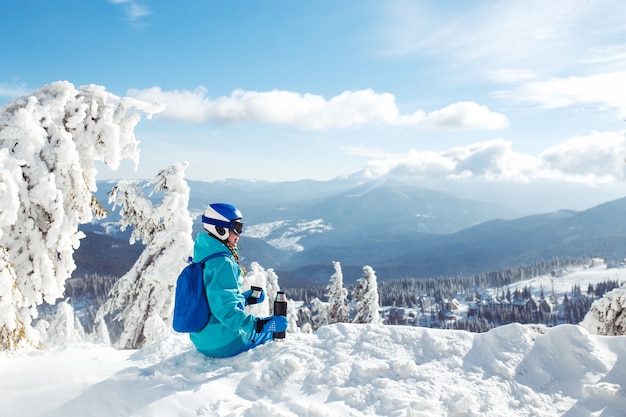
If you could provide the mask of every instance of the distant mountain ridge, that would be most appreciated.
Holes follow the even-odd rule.
[[[452,195],[389,179],[368,181],[346,178],[326,182],[308,181],[274,183],[233,180],[210,182],[187,181],[191,188],[189,209],[196,216],[194,232],[201,230],[199,217],[208,203],[221,201],[234,203],[243,211],[247,232],[241,238],[242,254],[245,263],[256,261],[267,268],[273,268],[285,284],[300,285],[327,281],[333,272],[332,261],[341,261],[345,281],[351,282],[360,277],[364,265],[372,266],[380,279],[431,277],[485,272],[554,257],[596,256],[620,260],[624,255],[622,248],[626,248],[626,198],[609,202],[581,212],[563,211],[516,218],[511,209],[493,204],[458,198]],[[117,213],[113,212],[109,219],[82,226],[92,240],[105,235],[126,240],[129,232],[121,233],[116,227]],[[107,201],[106,194],[114,183],[99,183],[97,196],[103,203]],[[90,255],[78,250],[77,263],[82,272]],[[103,243],[104,250],[111,243]]]
[[[466,275],[498,270],[519,264],[525,264],[553,258],[594,256],[616,262],[626,256],[626,198],[603,204],[582,212],[564,211],[524,217],[512,220],[493,220],[451,234],[441,235],[425,235],[406,238],[399,244],[388,242],[390,249],[385,253],[381,252],[382,243],[377,246],[377,273],[382,276],[407,277],[424,277]],[[374,250],[367,253],[368,245],[357,245],[348,252],[374,257]],[[309,252],[310,258],[323,259],[323,253]],[[346,253],[342,266],[353,264]],[[333,256],[344,255],[338,247]]]

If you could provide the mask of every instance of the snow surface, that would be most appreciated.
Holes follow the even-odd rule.
[[[293,333],[284,342],[271,342],[234,358],[218,359],[206,357],[194,350],[186,335],[173,334],[140,350],[115,350],[109,347],[86,345],[30,352],[0,352],[0,391],[2,395],[1,415],[5,417],[70,416],[307,416],[311,417],[354,416],[626,416],[626,394],[620,386],[626,379],[626,336],[597,336],[576,325],[563,325],[548,329],[536,326],[506,325],[481,334],[459,331],[398,326],[355,324],[337,324],[323,327],[313,334]]]
[[[626,268],[609,268],[605,265],[597,265],[599,266],[586,267],[570,266],[563,269],[563,275],[559,277],[553,277],[550,275],[541,275],[514,283],[497,290],[500,292],[509,290],[512,292],[517,289],[521,290],[525,286],[529,287],[534,296],[539,297],[543,288],[546,297],[554,292],[561,298],[566,293],[571,296],[573,286],[578,285],[583,293],[587,294],[588,285],[591,284],[595,286],[606,281],[616,281],[620,283],[626,282]]]

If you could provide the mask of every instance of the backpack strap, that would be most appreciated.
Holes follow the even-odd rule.
[[[226,252],[218,252],[209,255],[203,259],[199,262],[196,263],[203,264],[210,259],[220,256],[224,256],[226,257],[230,255]]]

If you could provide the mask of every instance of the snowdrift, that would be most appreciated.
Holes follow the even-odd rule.
[[[324,327],[313,334],[290,334],[284,342],[272,342],[233,358],[217,359],[206,357],[196,352],[185,335],[173,335],[137,351],[117,351],[110,348],[91,345],[26,353],[0,354],[0,389],[3,399],[2,415],[7,417],[128,416],[305,416],[312,417],[347,416],[622,416],[626,409],[626,398],[620,384],[626,380],[626,336],[592,336],[582,326],[566,325],[549,328],[512,324],[481,334],[458,331],[376,325],[338,324]]]

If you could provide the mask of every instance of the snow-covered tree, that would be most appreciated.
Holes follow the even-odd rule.
[[[63,295],[64,283],[75,269],[73,255],[83,234],[78,231],[78,225],[92,220],[94,215],[104,215],[104,210],[92,194],[96,189],[97,160],[115,170],[124,158],[139,163],[138,142],[134,135],[134,128],[141,118],[140,112],[150,115],[162,110],[163,106],[145,103],[132,98],[120,98],[95,85],[83,86],[77,89],[70,82],[56,82],[45,86],[31,94],[14,100],[0,109],[0,245],[3,255],[0,265],[0,350],[40,345],[40,335],[30,325],[37,314],[36,306],[46,301],[52,304]]]
[[[266,288],[267,278],[267,271],[257,262],[252,262],[244,278],[243,291],[249,290],[253,286],[264,288]],[[266,289],[266,296],[263,302],[251,305],[246,307],[246,311],[258,317],[265,317],[270,315],[270,307],[271,303]]]
[[[335,271],[330,279],[330,283],[327,287],[327,293],[325,294],[328,299],[328,316],[330,324],[344,322],[342,323],[348,322],[349,316],[349,306],[347,300],[348,291],[343,285],[343,276],[340,263],[336,261],[332,261]]]
[[[89,334],[88,338],[91,343],[99,344],[107,346],[111,346],[111,342],[109,330],[104,318],[101,314],[95,319],[93,329],[93,333]]]
[[[8,251],[4,247],[0,247],[0,253],[1,255],[0,264],[0,346],[4,349],[8,349],[13,350],[17,348],[25,341],[32,343],[39,340],[39,333],[34,329],[24,323],[21,317],[29,315],[29,311],[23,303],[23,299],[18,286],[18,281],[12,264],[10,263]],[[14,304],[19,301],[21,304]]]
[[[617,288],[605,294],[602,298],[595,301],[580,324],[592,334],[615,336],[616,335],[626,335],[626,289],[622,288]]]
[[[259,304],[247,307],[249,312],[259,317],[269,316],[274,314],[274,303],[277,294],[280,289],[278,281],[278,276],[272,268],[266,270],[256,262],[252,262],[250,270],[246,275],[243,289],[246,290],[250,288],[250,286],[255,285],[265,289],[265,301]],[[288,332],[295,332],[295,327],[297,330],[297,313],[293,307],[293,301],[288,301],[288,311],[287,315],[289,322]],[[290,305],[294,311],[289,310]]]
[[[299,328],[301,333],[312,333],[313,331],[313,329],[310,323],[306,322],[308,323],[303,323],[301,327]]]
[[[315,297],[311,302],[311,318],[312,326],[313,330],[316,330],[323,326],[330,324],[328,304],[323,302],[319,298]]]
[[[297,310],[297,323],[299,323],[298,331],[304,333],[312,333],[313,329],[312,324],[313,322],[311,309],[305,305],[301,305]]]
[[[156,206],[144,194],[140,181],[120,181],[112,191],[110,200],[121,207],[120,211],[122,228],[133,227],[130,243],[140,240],[147,246],[129,272],[124,275],[114,286],[111,291],[111,296],[98,312],[99,317],[110,317],[123,324],[123,329],[115,345],[120,348],[139,348],[161,338],[171,330],[170,320],[172,312],[176,280],[193,249],[192,230],[192,219],[188,210],[189,187],[184,179],[184,174],[187,164],[177,163],[159,172],[146,186],[153,185],[151,196],[155,193],[163,193],[162,201]]]
[[[358,281],[353,294],[353,300],[356,305],[356,314],[352,323],[371,323],[378,324],[383,322],[379,314],[380,308],[376,274],[372,267],[368,266],[363,266],[363,275]]]
[[[270,315],[274,315],[274,302],[276,298],[277,292],[281,290],[278,281],[278,277],[274,270],[270,268],[266,272],[266,294],[268,298],[270,311]]]
[[[49,321],[49,325],[44,343],[48,346],[61,347],[70,346],[83,343],[86,339],[84,330],[79,320],[74,314],[73,308],[66,300],[57,304],[57,310],[55,314]]]
[[[288,325],[287,332],[291,333],[295,333],[299,331],[298,324],[298,312],[296,307],[296,303],[290,299],[287,305],[287,311]]]

